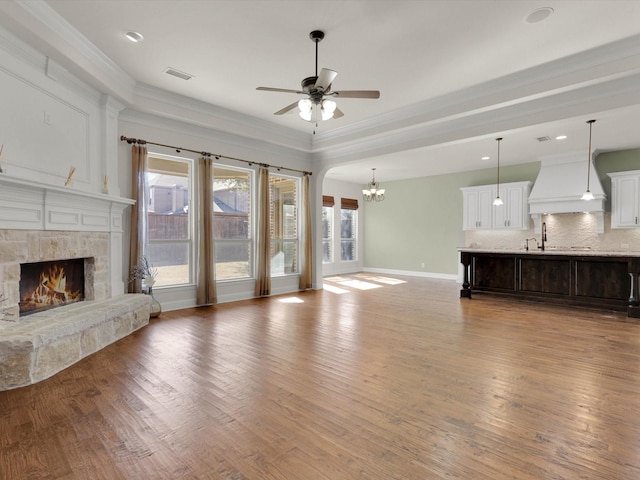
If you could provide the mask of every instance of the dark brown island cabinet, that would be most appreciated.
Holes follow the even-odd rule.
[[[638,278],[640,274],[640,255],[632,255],[620,252],[582,252],[563,251],[535,252],[527,251],[497,251],[470,249],[460,249],[460,259],[464,269],[464,277],[460,297],[471,298],[473,292],[487,292],[508,295],[525,300],[534,300],[586,307],[623,311],[627,311],[628,317],[640,318],[640,305],[638,291]]]

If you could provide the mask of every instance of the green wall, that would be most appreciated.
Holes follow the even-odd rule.
[[[384,183],[386,194],[383,203],[365,203],[364,248],[364,267],[455,275],[458,271],[458,257],[457,248],[464,246],[464,233],[462,229],[462,198],[461,187],[492,184],[496,182],[496,168],[478,170]],[[600,153],[594,162],[608,199],[611,192],[611,182],[606,174],[610,172],[633,170],[640,170],[640,149]],[[501,167],[500,182],[535,181],[540,165],[538,161],[520,165]]]

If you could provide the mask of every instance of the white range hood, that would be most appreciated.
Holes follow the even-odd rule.
[[[539,158],[542,165],[529,197],[529,211],[534,221],[535,231],[540,231],[540,220],[542,215],[547,214],[574,213],[590,213],[595,214],[598,224],[598,233],[604,233],[604,215],[606,196],[599,179],[592,160],[589,163],[590,172],[589,187],[595,198],[593,200],[587,201],[581,199],[587,187],[587,160],[585,153],[573,153]]]

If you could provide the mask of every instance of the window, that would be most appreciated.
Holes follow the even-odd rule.
[[[322,221],[322,235],[323,257],[323,263],[329,263],[333,262],[333,234],[334,198],[331,196],[323,196]]]
[[[189,160],[170,157],[149,156],[146,177],[148,203],[147,209],[148,242],[147,257],[150,263],[158,269],[156,286],[165,286],[191,283],[192,233],[191,235],[192,214],[190,210],[192,183],[192,164]]]
[[[341,201],[341,261],[357,261],[357,211],[358,205],[357,200],[343,198]]]
[[[269,206],[271,242],[271,275],[277,275],[289,274],[298,272],[298,179],[270,174],[269,179]]]
[[[225,167],[214,166],[213,173],[214,179],[213,183],[214,219],[213,224],[215,247],[215,268],[217,281],[247,278],[252,277],[252,254],[253,250],[251,220],[251,171]]]

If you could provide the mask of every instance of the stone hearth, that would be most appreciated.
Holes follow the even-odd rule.
[[[124,337],[148,324],[150,311],[150,297],[146,295],[127,294],[104,300],[80,302],[33,314],[26,317],[25,321],[17,322],[0,321],[0,391],[29,385],[45,379],[77,362],[87,356]]]

